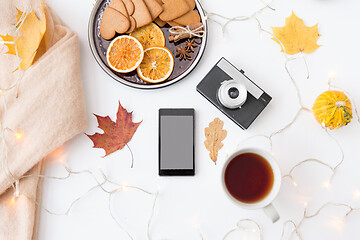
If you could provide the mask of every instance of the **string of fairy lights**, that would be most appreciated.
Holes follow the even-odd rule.
[[[230,230],[224,235],[223,240],[225,240],[233,233],[237,231],[241,231],[248,232],[257,233],[258,235],[259,240],[261,240],[263,239],[262,230],[261,226],[255,221],[251,219],[242,219],[237,222],[236,227]],[[244,222],[245,223],[250,223],[256,227],[253,228],[243,226]]]
[[[0,97],[2,100],[3,111],[2,116],[2,120],[0,123],[1,155],[1,167],[9,181],[14,192],[12,197],[9,201],[9,205],[14,205],[19,197],[23,196],[48,213],[52,215],[60,216],[64,215],[69,216],[73,215],[71,211],[75,204],[92,191],[99,188],[108,195],[108,207],[110,215],[120,229],[125,232],[130,239],[135,239],[122,225],[116,218],[111,207],[112,196],[121,191],[136,190],[148,195],[154,196],[154,199],[151,214],[147,226],[147,235],[150,240],[150,229],[156,205],[156,203],[159,192],[152,192],[136,186],[130,186],[114,182],[107,177],[99,167],[99,171],[102,177],[102,182],[98,181],[94,173],[89,170],[73,171],[62,158],[60,161],[61,164],[67,172],[67,175],[63,177],[58,177],[42,175],[26,175],[19,177],[14,176],[10,170],[7,155],[7,143],[5,137],[5,132],[9,131],[9,132],[13,133],[15,139],[21,141],[23,137],[23,132],[11,129],[4,125],[4,119],[6,119],[7,105],[6,97],[9,92],[16,89],[16,97],[18,97],[19,91],[19,87],[24,71],[20,66],[20,61],[17,61],[17,68],[15,72],[19,73],[19,74],[15,81],[7,88],[0,89]],[[70,203],[69,207],[63,212],[55,212],[45,207],[31,197],[24,193],[20,192],[20,180],[26,178],[31,178],[33,177],[47,179],[65,180],[70,178],[73,175],[77,175],[79,174],[88,174],[95,180],[96,184],[83,194]],[[14,45],[16,59],[19,59],[18,48],[16,42],[20,35],[20,29],[25,21],[27,16],[31,11],[31,5],[27,10],[23,12],[16,24],[16,28],[14,40],[12,41],[4,41],[0,39],[0,45],[4,48],[5,44]],[[114,186],[112,190],[108,190],[103,186],[107,183]]]
[[[147,225],[147,235],[148,239],[152,239],[150,231],[156,208],[159,190],[152,192],[137,186],[131,186],[124,184],[120,184],[108,178],[101,168],[97,169],[102,178],[100,182],[94,172],[90,170],[73,171],[68,165],[64,159],[60,159],[59,163],[66,171],[66,176],[60,177],[41,175],[26,175],[18,177],[14,176],[10,170],[7,155],[7,143],[5,139],[5,132],[11,132],[15,138],[19,141],[23,140],[24,133],[20,130],[14,130],[5,126],[4,121],[6,118],[6,98],[9,92],[16,89],[16,97],[19,93],[19,87],[24,71],[20,67],[20,61],[18,61],[16,71],[19,74],[15,81],[8,87],[0,90],[0,97],[2,101],[3,111],[2,120],[0,124],[1,158],[1,168],[5,173],[14,192],[13,197],[9,200],[10,205],[14,205],[19,197],[23,196],[43,210],[52,215],[60,216],[62,215],[71,216],[73,207],[83,198],[95,189],[99,189],[108,195],[108,209],[111,217],[117,225],[130,239],[134,239],[133,235],[130,233],[116,217],[112,209],[113,196],[120,192],[124,192],[131,190],[139,191],[145,194],[153,197],[153,202],[150,216]],[[61,180],[67,180],[74,175],[87,174],[94,180],[96,184],[71,202],[66,210],[62,212],[56,212],[46,208],[38,202],[26,194],[20,191],[20,180],[26,178],[37,178]],[[260,134],[252,136],[242,141],[246,141],[251,138],[260,137],[264,137],[269,141],[271,152],[275,154],[273,150],[273,137],[285,131],[294,124],[302,112],[312,113],[312,110],[308,108],[303,104],[300,90],[288,67],[288,63],[297,59],[303,59],[306,69],[308,79],[309,77],[309,69],[304,54],[301,53],[294,57],[290,56],[283,52],[285,59],[284,67],[296,91],[299,105],[299,108],[292,120],[282,128],[268,135]],[[225,30],[229,23],[240,21],[248,21],[252,20],[256,22],[260,33],[266,33],[278,40],[271,32],[263,28],[258,16],[267,10],[276,11],[270,6],[273,0],[267,3],[261,0],[266,5],[248,16],[239,16],[230,18],[219,14],[205,11],[206,18],[220,25],[224,35]],[[290,224],[293,228],[289,240],[295,235],[302,240],[300,229],[303,223],[308,219],[316,217],[325,209],[331,206],[336,207],[342,207],[347,209],[347,213],[338,221],[343,223],[345,217],[349,216],[352,212],[360,210],[360,209],[344,203],[327,202],[312,214],[308,214],[307,204],[305,201],[303,216],[297,224],[292,220],[284,221],[281,239],[284,239],[286,226]],[[315,163],[323,166],[329,169],[332,173],[329,180],[324,183],[324,187],[329,188],[335,174],[344,161],[344,152],[342,147],[338,140],[323,127],[324,131],[336,144],[341,154],[339,162],[334,166],[315,158],[306,159],[293,166],[288,173],[283,176],[283,179],[289,178],[294,186],[298,185],[294,178],[293,173],[296,169],[304,164]],[[241,231],[257,233],[260,240],[263,240],[263,232],[259,223],[251,219],[240,219],[236,225],[236,227],[230,230],[224,235],[223,240],[227,239],[230,235],[237,231]],[[342,89],[332,84],[333,74],[329,78],[328,85],[329,89],[339,89],[345,92],[349,97],[354,105],[354,111],[358,121],[360,124],[360,119],[356,104],[350,94]],[[25,10],[16,24],[16,33],[19,35],[20,28],[31,11],[31,6],[26,12]],[[15,49],[15,56],[19,58],[16,41],[19,38],[15,36],[14,41],[2,41],[0,38],[0,43],[4,48],[5,44],[13,44]],[[255,227],[248,227],[243,224],[248,222]],[[204,236],[198,228],[200,238],[204,240]],[[358,191],[353,194],[360,197],[360,192]],[[282,41],[278,41],[282,48],[285,49],[281,42]],[[218,20],[225,20],[225,23]]]
[[[241,141],[238,145],[240,147],[243,143],[251,138],[260,137],[266,138],[269,142],[272,154],[275,154],[273,148],[273,142],[272,138],[277,135],[280,134],[292,126],[296,121],[301,113],[304,112],[312,113],[312,110],[306,107],[303,103],[300,90],[288,67],[289,62],[301,58],[303,59],[306,68],[308,80],[310,76],[308,65],[304,54],[301,53],[294,57],[290,56],[283,51],[285,59],[285,63],[284,67],[297,93],[298,102],[300,106],[293,119],[281,129],[274,132],[269,135],[261,134],[252,136]],[[319,164],[327,168],[331,171],[331,175],[328,181],[325,181],[323,185],[325,188],[330,189],[331,183],[339,167],[343,164],[345,156],[344,155],[344,151],[340,143],[334,136],[329,133],[328,129],[322,126],[327,135],[335,142],[340,152],[341,152],[340,161],[334,166],[315,158],[309,158],[301,161],[291,168],[289,172],[283,176],[283,179],[290,178],[295,188],[298,184],[293,177],[294,170],[304,164],[313,163]],[[231,22],[251,20],[256,20],[260,35],[264,32],[268,34],[275,39],[280,44],[282,49],[286,49],[285,48],[279,39],[271,32],[263,28],[260,21],[257,16],[264,13],[265,8],[266,9],[276,10],[268,6],[274,1],[270,1],[267,5],[249,16],[239,16],[231,18],[215,13],[207,13],[208,18],[218,24],[222,27],[222,33],[225,34],[225,27]],[[314,214],[310,215],[307,214],[307,203],[303,203],[305,208],[303,217],[297,225],[293,220],[288,220],[284,222],[281,238],[283,240],[286,225],[289,223],[293,224],[294,229],[289,239],[293,238],[293,234],[297,235],[299,239],[302,239],[299,229],[303,222],[308,219],[318,216],[325,207],[332,206],[342,206],[348,208],[349,210],[345,217],[355,210],[360,210],[360,208],[355,208],[347,204],[339,203],[327,202],[317,210]],[[328,89],[338,89],[346,93],[354,105],[354,111],[358,122],[360,123],[360,117],[354,99],[350,93],[337,86],[333,85],[332,81],[335,77],[333,73],[329,73]],[[211,16],[215,16],[226,21],[224,24],[216,19],[212,19]],[[259,226],[256,231],[260,234],[259,239],[262,239],[261,234],[262,230]],[[355,192],[354,194],[360,195],[360,192]],[[340,222],[344,223],[343,218]]]

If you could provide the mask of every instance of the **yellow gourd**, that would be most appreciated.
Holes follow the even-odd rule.
[[[351,122],[352,116],[352,106],[349,98],[341,91],[331,90],[324,92],[317,97],[313,106],[313,113],[316,119],[323,127],[327,127],[332,130],[337,129],[346,125]]]

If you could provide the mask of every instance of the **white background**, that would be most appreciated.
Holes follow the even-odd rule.
[[[360,189],[360,175],[359,142],[360,124],[354,119],[348,126],[332,132],[339,140],[345,150],[345,162],[339,169],[330,190],[324,189],[323,184],[330,175],[330,171],[315,164],[307,165],[297,169],[294,174],[299,185],[296,189],[287,178],[283,180],[280,192],[274,203],[281,216],[280,221],[273,225],[260,210],[250,211],[239,208],[226,197],[221,186],[220,175],[226,155],[232,152],[243,138],[260,133],[268,134],[281,128],[291,120],[298,109],[296,93],[284,68],[284,58],[279,46],[268,35],[259,36],[256,23],[252,21],[230,24],[223,37],[219,26],[210,21],[208,44],[201,62],[189,76],[174,85],[162,89],[146,91],[127,87],[111,79],[97,64],[91,53],[88,43],[87,29],[88,19],[95,0],[78,0],[74,1],[48,0],[48,4],[55,10],[65,23],[78,33],[80,41],[82,69],[89,123],[86,133],[91,134],[98,131],[96,120],[92,113],[104,116],[109,115],[114,119],[119,101],[130,111],[134,111],[134,120],[142,122],[130,143],[135,159],[134,169],[130,169],[130,152],[125,148],[103,159],[104,150],[92,148],[92,142],[83,133],[73,139],[62,149],[69,165],[75,170],[90,169],[98,175],[98,165],[112,179],[120,183],[139,186],[154,192],[161,188],[151,230],[152,239],[201,239],[195,225],[200,229],[206,239],[221,239],[227,231],[235,227],[237,220],[244,218],[253,218],[262,226],[265,239],[280,239],[283,222],[290,218],[298,222],[303,213],[303,203],[308,202],[309,213],[313,213],[326,201],[346,202],[360,207],[360,199],[354,198],[353,192]],[[356,0],[274,0],[275,13],[267,9],[259,18],[265,28],[271,31],[270,26],[283,26],[292,9],[309,27],[319,22],[320,37],[318,43],[323,45],[312,54],[306,56],[310,71],[310,79],[306,80],[306,71],[302,59],[290,63],[290,69],[300,87],[306,106],[311,107],[317,96],[326,89],[329,72],[336,72],[334,83],[349,91],[353,96],[356,102],[360,103],[360,74],[359,70],[360,36],[358,29],[360,2]],[[242,130],[194,90],[197,84],[222,56],[240,68],[244,69],[248,76],[273,97],[271,103],[246,132]],[[196,109],[196,177],[158,177],[158,109],[166,107],[190,107]],[[128,239],[109,216],[106,193],[96,189],[75,205],[70,216],[53,216],[41,211],[39,235],[39,240],[90,239]],[[283,174],[287,173],[292,166],[305,158],[316,157],[334,166],[340,159],[340,153],[334,142],[324,132],[311,114],[303,113],[291,129],[274,138],[274,150]],[[317,217],[305,222],[300,230],[304,239],[358,239],[359,231],[360,212],[356,212],[345,219],[344,225],[335,222],[346,213],[346,209],[329,207]],[[153,197],[129,190],[115,196],[113,206],[116,217],[136,239],[146,239],[146,225],[149,218]],[[43,206],[55,211],[64,211],[75,198],[81,195],[94,185],[93,179],[85,175],[71,177],[68,181],[44,180]],[[216,116],[223,120],[227,135],[216,166],[210,159],[204,145],[204,129]],[[253,0],[205,0],[204,6],[207,10],[229,16],[246,15],[261,7],[261,2]],[[59,176],[66,174],[55,156],[47,160],[46,174]],[[258,239],[254,233],[236,232],[227,239]],[[254,139],[243,144],[269,149],[267,142],[262,139]]]

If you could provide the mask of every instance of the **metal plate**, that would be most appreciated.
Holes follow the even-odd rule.
[[[106,7],[110,4],[110,0],[97,0],[93,9],[89,20],[88,33],[90,48],[96,60],[104,71],[117,81],[126,85],[129,86],[142,89],[154,89],[168,86],[182,79],[192,71],[200,60],[205,49],[207,38],[207,22],[202,8],[198,0],[195,0],[196,5],[195,10],[199,12],[203,26],[204,26],[205,33],[203,38],[195,38],[195,41],[199,44],[191,54],[192,60],[184,60],[180,61],[179,58],[174,58],[174,69],[172,74],[166,81],[156,84],[147,83],[138,77],[136,71],[129,73],[118,73],[112,70],[108,65],[106,59],[106,52],[111,40],[109,41],[102,38],[100,34],[100,26],[103,13]],[[166,41],[166,46],[172,53],[175,56],[177,45],[184,45],[185,40],[178,41],[177,43],[169,42],[168,38],[170,34],[168,30],[170,26],[166,25],[161,28],[164,34]]]

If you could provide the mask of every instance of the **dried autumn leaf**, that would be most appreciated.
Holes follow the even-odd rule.
[[[13,36],[20,36],[20,34],[16,32],[17,14],[18,13],[17,9],[23,12],[29,13],[34,10],[39,19],[41,16],[41,11],[40,7],[44,4],[44,0],[2,0],[0,4],[0,35],[5,35],[7,34]]]
[[[33,10],[37,13],[37,10],[40,10],[41,6],[43,6],[45,1],[43,0],[13,0],[13,3],[16,8],[23,12],[29,12]],[[41,16],[41,12],[38,16],[39,17]]]
[[[30,12],[22,23],[21,19],[26,16],[22,12],[18,10],[17,19],[18,24],[21,24],[20,29],[21,36],[16,38],[16,37],[8,35],[2,36],[1,34],[0,36],[4,41],[11,42],[15,41],[17,48],[18,56],[23,60],[20,64],[20,68],[24,70],[30,67],[33,61],[39,47],[41,41],[46,30],[46,22],[45,9],[43,4],[40,8],[41,14],[41,20],[37,17],[34,11]],[[15,45],[11,43],[4,43],[9,49],[7,53],[10,54],[16,55]]]
[[[132,138],[137,129],[141,122],[135,123],[132,120],[132,112],[127,112],[127,110],[121,106],[120,101],[119,104],[116,122],[112,121],[109,116],[104,117],[93,114],[96,116],[98,123],[98,128],[102,129],[104,132],[103,134],[99,133],[96,133],[92,135],[86,135],[92,140],[94,144],[93,148],[101,148],[105,150],[105,155],[104,157],[118,150],[121,150]]]
[[[317,41],[320,36],[318,32],[318,24],[311,27],[307,27],[304,23],[302,19],[298,18],[292,11],[292,15],[286,19],[286,23],[284,27],[272,27],[273,33],[276,38],[271,38],[275,41],[280,44],[280,46],[285,48],[286,54],[294,55],[300,52],[307,53],[311,53],[321,46],[317,44]],[[282,45],[278,42],[281,41]],[[282,53],[284,50],[282,48]]]
[[[216,164],[218,153],[218,152],[223,146],[223,145],[222,141],[226,138],[227,134],[227,131],[223,129],[223,122],[219,118],[215,118],[209,125],[209,127],[205,128],[205,133],[206,139],[204,143],[207,150],[210,151],[209,155],[212,161]]]

